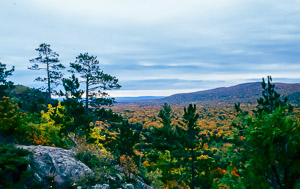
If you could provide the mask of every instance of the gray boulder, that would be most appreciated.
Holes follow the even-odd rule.
[[[140,189],[154,189],[154,188],[150,186],[139,180],[137,180],[135,184],[135,188]]]
[[[92,186],[92,189],[110,189],[110,186],[107,184],[102,184],[104,185],[98,184],[94,185],[96,186]]]
[[[18,145],[17,147],[28,150],[33,152],[33,158],[31,161],[31,166],[35,172],[34,176],[35,176],[36,180],[43,182],[42,184],[46,184],[46,181],[52,178],[54,182],[57,187],[62,187],[67,186],[72,184],[82,177],[93,174],[91,169],[81,162],[75,159],[75,153],[71,150],[66,150],[61,148],[45,146],[28,146]]]
[[[135,189],[134,185],[132,184],[127,184],[123,187],[126,189]]]

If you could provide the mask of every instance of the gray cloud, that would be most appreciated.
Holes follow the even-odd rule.
[[[254,1],[250,0],[237,1],[233,0],[189,0],[185,1],[177,0],[130,0],[126,1],[114,0],[109,1],[99,0],[74,1],[70,0],[26,0],[9,0],[0,2],[0,61],[10,66],[15,65],[16,71],[12,79],[16,82],[26,85],[35,85],[32,81],[34,73],[25,69],[30,65],[28,60],[38,55],[34,50],[42,42],[50,43],[54,51],[60,54],[60,61],[67,66],[79,53],[88,52],[99,57],[103,70],[119,78],[123,85],[124,90],[142,90],[187,89],[198,88],[198,81],[202,85],[198,89],[209,88],[209,82],[216,87],[248,81],[259,81],[268,74],[278,78],[278,81],[289,81],[300,82],[299,70],[300,50],[300,2],[296,0],[281,1],[277,0]]]

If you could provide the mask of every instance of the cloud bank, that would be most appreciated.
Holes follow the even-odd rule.
[[[60,54],[60,61],[67,66],[80,53],[86,52],[98,56],[105,72],[115,76],[119,79],[123,87],[120,91],[113,93],[117,96],[129,96],[137,93],[148,96],[152,94],[160,96],[167,93],[184,91],[208,89],[217,87],[228,86],[244,82],[258,81],[270,74],[276,82],[300,82],[300,24],[300,1],[296,0],[281,1],[277,0],[245,0],[241,1],[233,0],[163,0],[112,0],[108,1],[100,0],[26,0],[9,0],[0,2],[0,21],[1,25],[0,36],[0,61],[10,67],[16,65],[16,71],[11,79],[16,83],[31,86],[38,86],[33,81],[39,73],[28,70],[29,59],[38,56],[34,49],[43,42],[50,44],[53,50]]]

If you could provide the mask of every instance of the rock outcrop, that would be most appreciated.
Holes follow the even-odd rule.
[[[62,187],[71,185],[83,176],[93,174],[92,170],[87,166],[81,162],[75,159],[75,154],[73,151],[55,147],[43,146],[28,146],[18,145],[17,147],[28,150],[33,152],[33,158],[31,161],[31,168],[35,171],[34,177],[36,181],[41,182],[42,185],[52,180],[55,183],[56,187]]]
[[[32,179],[28,181],[25,188],[32,188],[36,183],[39,184],[33,188],[68,188],[73,185],[73,186],[77,185],[76,181],[81,181],[89,177],[94,175],[93,171],[87,166],[82,162],[75,159],[75,152],[71,150],[68,150],[60,148],[47,146],[31,146],[17,145],[16,147],[24,149],[33,152],[32,156],[28,157],[30,162],[30,169],[34,172]],[[128,183],[124,180],[120,174],[111,174],[107,176],[107,184],[96,184],[91,188],[98,189],[109,189],[114,187],[117,185],[123,189],[153,189],[153,187],[146,185],[141,177],[132,175],[131,179],[136,181],[133,183]],[[115,170],[117,170],[122,174],[122,170],[119,166],[115,166]],[[76,188],[81,189],[86,188],[86,186],[79,186]]]
[[[154,189],[154,188],[146,184],[142,181],[141,180],[137,180],[135,186],[136,189]]]

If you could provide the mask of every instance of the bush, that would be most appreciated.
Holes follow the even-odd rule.
[[[150,180],[155,188],[163,188],[164,184],[161,180],[163,171],[158,168],[154,171],[146,172],[145,176]]]
[[[17,104],[13,105],[10,101],[10,99],[6,97],[3,97],[1,102],[0,100],[0,131],[6,134],[7,135],[12,135],[16,134],[16,133],[22,124],[23,123],[23,119],[25,116],[25,114],[21,112]]]
[[[96,145],[87,143],[85,137],[81,138],[77,137],[75,140],[76,146],[72,149],[74,150],[76,154],[76,158],[84,163],[92,169],[93,169],[109,165],[114,161],[114,157],[110,154],[112,153],[105,151],[107,150],[98,149]]]
[[[26,150],[17,148],[13,146],[0,146],[0,188],[4,187],[5,188],[23,188],[24,185],[28,178],[32,177],[32,172],[28,171],[27,169],[29,164],[29,160],[26,159],[26,156],[30,155],[32,153]]]
[[[23,121],[27,124],[22,124],[19,130],[22,134],[21,136],[16,136],[19,143],[26,144],[43,145],[61,147],[67,147],[64,143],[65,136],[60,134],[60,130],[63,125],[65,121],[64,119],[65,115],[60,112],[63,112],[64,108],[59,102],[56,108],[49,104],[47,111],[41,111],[41,117],[36,120],[36,115],[30,113],[27,117],[27,121]]]
[[[105,151],[107,150],[100,149],[99,150],[98,145],[92,144],[88,144],[85,137],[81,138],[72,136],[73,140],[76,145],[73,149],[74,150],[76,154],[75,158],[85,164],[94,171],[94,175],[89,175],[77,182],[78,184],[87,186],[91,186],[98,183],[106,183],[107,181],[107,177],[111,174],[115,172],[116,172],[112,165],[114,161],[114,156],[110,154],[112,153]]]
[[[136,175],[140,173],[140,172],[133,159],[134,158],[129,156],[123,155],[120,158],[120,162],[123,169],[126,174],[127,179],[131,179],[131,174]]]

